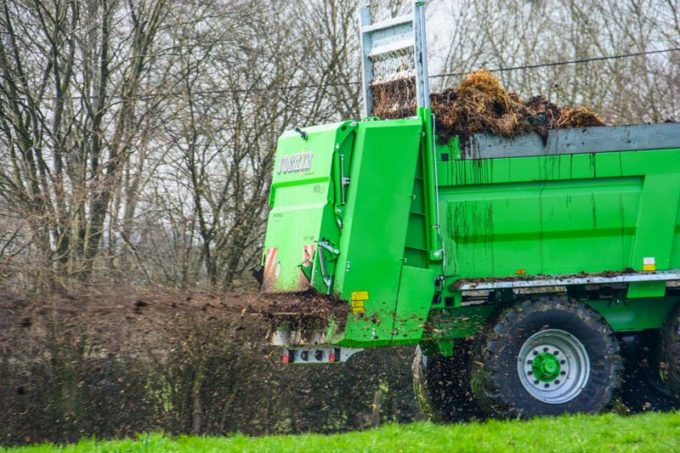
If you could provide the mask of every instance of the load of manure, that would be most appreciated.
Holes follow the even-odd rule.
[[[431,94],[431,105],[436,121],[436,131],[440,142],[446,142],[456,134],[464,141],[475,133],[487,133],[510,138],[534,131],[546,142],[549,129],[600,126],[605,124],[593,111],[586,107],[559,107],[540,96],[533,97],[523,102],[516,93],[506,91],[501,84],[499,79],[486,70],[479,70],[468,75],[457,87]],[[400,118],[413,115],[415,108],[415,80],[411,78],[376,84],[371,87],[373,96],[373,114],[384,119]]]

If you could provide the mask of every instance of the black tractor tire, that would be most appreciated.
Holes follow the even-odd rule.
[[[663,327],[661,333],[661,367],[664,379],[674,398],[680,399],[680,304],[678,304],[673,311]]]
[[[661,342],[659,330],[641,332],[637,335],[624,337],[621,341],[624,361],[624,370],[620,393],[621,401],[628,410],[634,413],[652,411],[668,411],[680,409],[680,399],[674,397],[664,378],[662,372],[666,368],[661,366]]]
[[[471,340],[456,340],[453,357],[446,357],[439,355],[426,356],[419,345],[416,350],[412,368],[413,376],[413,387],[416,399],[424,414],[432,421],[441,422],[467,421],[479,416],[480,412],[470,390],[468,371],[468,364],[471,346]]]
[[[609,405],[619,385],[622,363],[619,345],[612,331],[600,315],[582,303],[561,297],[548,296],[519,303],[501,313],[479,338],[474,348],[471,363],[471,381],[472,391],[483,410],[490,416],[521,418],[569,413],[598,413]],[[551,369],[557,373],[557,378],[546,374],[532,376],[532,363],[545,356],[554,361]],[[555,363],[563,364],[555,367]]]

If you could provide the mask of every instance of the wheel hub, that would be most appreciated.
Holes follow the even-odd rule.
[[[565,331],[557,329],[550,329],[538,332],[527,339],[521,348],[518,357],[518,375],[523,386],[531,396],[543,402],[551,404],[560,404],[568,402],[578,396],[587,383],[590,372],[590,365],[588,356],[584,346],[576,337]]]
[[[534,375],[538,380],[544,382],[552,382],[560,375],[561,367],[556,355],[550,352],[542,352],[533,359],[531,367]]]

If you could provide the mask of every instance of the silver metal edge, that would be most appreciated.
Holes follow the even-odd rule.
[[[451,287],[457,290],[472,290],[505,289],[535,287],[576,285],[589,284],[620,283],[638,282],[665,281],[680,280],[680,271],[663,271],[661,272],[651,272],[626,274],[609,277],[600,276],[568,277],[559,278],[561,277],[526,279],[506,280],[475,282],[467,282],[464,280],[454,283]]]

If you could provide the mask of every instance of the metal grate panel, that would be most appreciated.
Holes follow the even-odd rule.
[[[412,111],[412,106],[429,107],[429,86],[427,78],[427,67],[424,12],[425,2],[416,0],[413,5],[413,14],[383,21],[374,24],[370,24],[370,10],[367,5],[360,9],[360,25],[362,56],[362,76],[364,100],[364,116],[374,115],[374,90],[380,90],[396,95],[394,110],[398,115],[403,111]],[[416,89],[407,89],[413,85]]]

